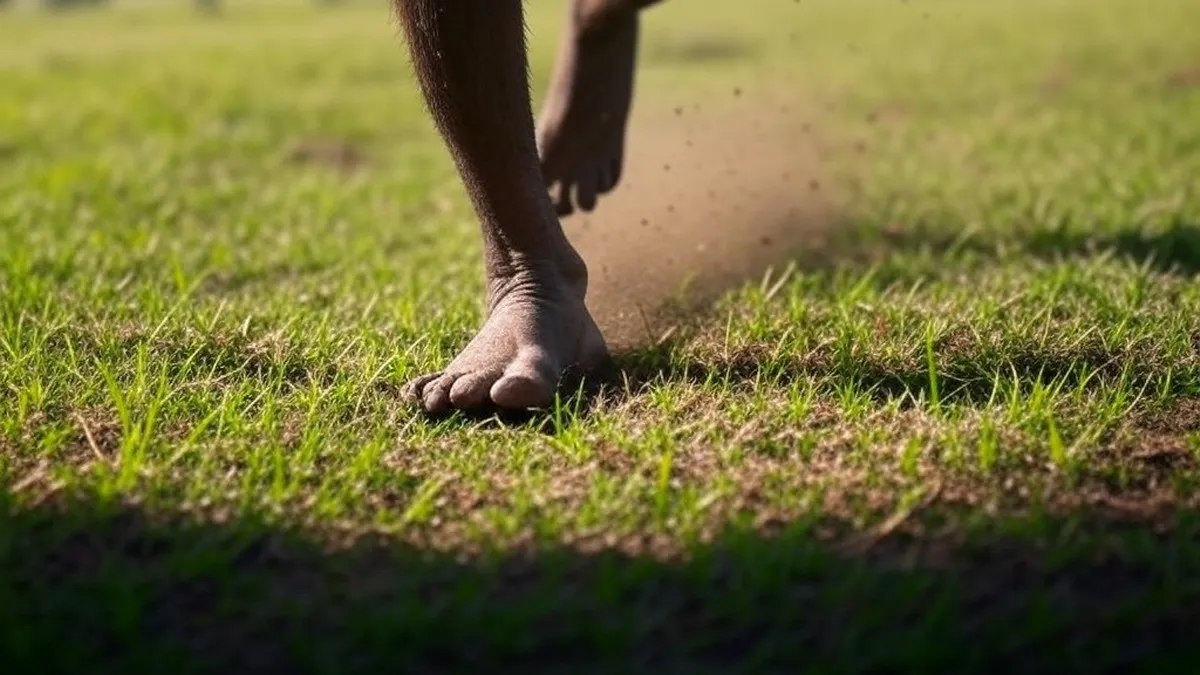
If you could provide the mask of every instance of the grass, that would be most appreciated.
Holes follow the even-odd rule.
[[[1193,672],[1200,586],[1200,193],[1200,44],[1196,3],[1069,0],[743,3],[670,3],[648,15],[638,106],[666,108],[787,85],[809,102],[827,168],[820,189],[836,206],[837,230],[785,271],[733,288],[662,343],[622,356],[620,379],[600,393],[566,396],[548,413],[519,423],[422,418],[397,397],[405,380],[448,361],[480,321],[480,257],[473,218],[443,147],[425,118],[385,4],[245,3],[210,17],[180,6],[130,5],[50,16],[18,7],[0,18],[0,579],[0,655],[43,672],[424,671],[599,672],[1126,671]],[[552,57],[561,3],[530,2],[533,71],[540,95]]]

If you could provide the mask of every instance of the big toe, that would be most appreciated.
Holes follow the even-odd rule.
[[[489,394],[493,403],[501,408],[512,409],[525,409],[546,407],[552,402],[559,375],[559,371],[553,360],[543,353],[532,351],[521,356],[506,369],[503,375],[491,387]]]
[[[493,385],[490,391],[490,396],[493,402],[500,408],[517,410],[547,407],[553,399],[554,386],[542,378],[520,373],[504,376]]]

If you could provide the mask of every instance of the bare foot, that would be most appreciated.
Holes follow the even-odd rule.
[[[586,212],[594,209],[598,196],[615,188],[621,176],[626,125],[632,100],[639,20],[637,11],[608,12],[594,19],[584,9],[578,9],[572,16],[560,49],[549,91],[537,124],[537,141],[543,174],[559,215],[567,215],[577,208]],[[575,3],[579,8],[589,3]]]
[[[406,386],[406,396],[417,400],[428,413],[444,413],[454,408],[465,410],[493,407],[516,410],[545,407],[552,403],[560,379],[565,372],[588,372],[604,364],[608,354],[603,338],[584,304],[584,292],[579,286],[566,283],[555,274],[537,275],[520,275],[508,283],[495,284],[488,317],[480,331],[444,371],[419,377]]]

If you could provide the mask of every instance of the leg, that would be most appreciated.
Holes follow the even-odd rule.
[[[432,116],[448,144],[482,226],[488,291],[486,322],[476,336],[443,372],[418,378],[407,389],[430,412],[495,405],[505,408],[541,407],[551,402],[560,376],[566,368],[591,369],[608,357],[603,340],[584,304],[587,269],[563,234],[540,176],[529,96],[521,0],[395,0],[420,84]]]
[[[571,0],[571,7],[548,94],[539,119],[537,134],[544,179],[548,187],[556,190],[555,202],[558,213],[565,215],[577,208],[589,212],[595,207],[597,196],[609,192],[619,181],[622,167],[625,131],[633,92],[640,10],[661,0]]]

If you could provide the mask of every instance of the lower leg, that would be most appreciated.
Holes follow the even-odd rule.
[[[548,93],[539,119],[537,135],[544,180],[556,193],[555,204],[559,213],[567,214],[576,209],[592,211],[599,196],[609,191],[619,183],[623,160],[625,130],[633,93],[640,10],[661,0],[573,0]]]
[[[488,293],[488,318],[481,331],[444,371],[416,379],[409,389],[431,411],[495,404],[507,408],[537,407],[550,402],[561,373],[568,367],[590,368],[606,357],[603,341],[583,303],[587,268],[564,236],[541,180],[529,98],[521,0],[394,0],[422,90],[431,113],[449,147],[482,226]]]

